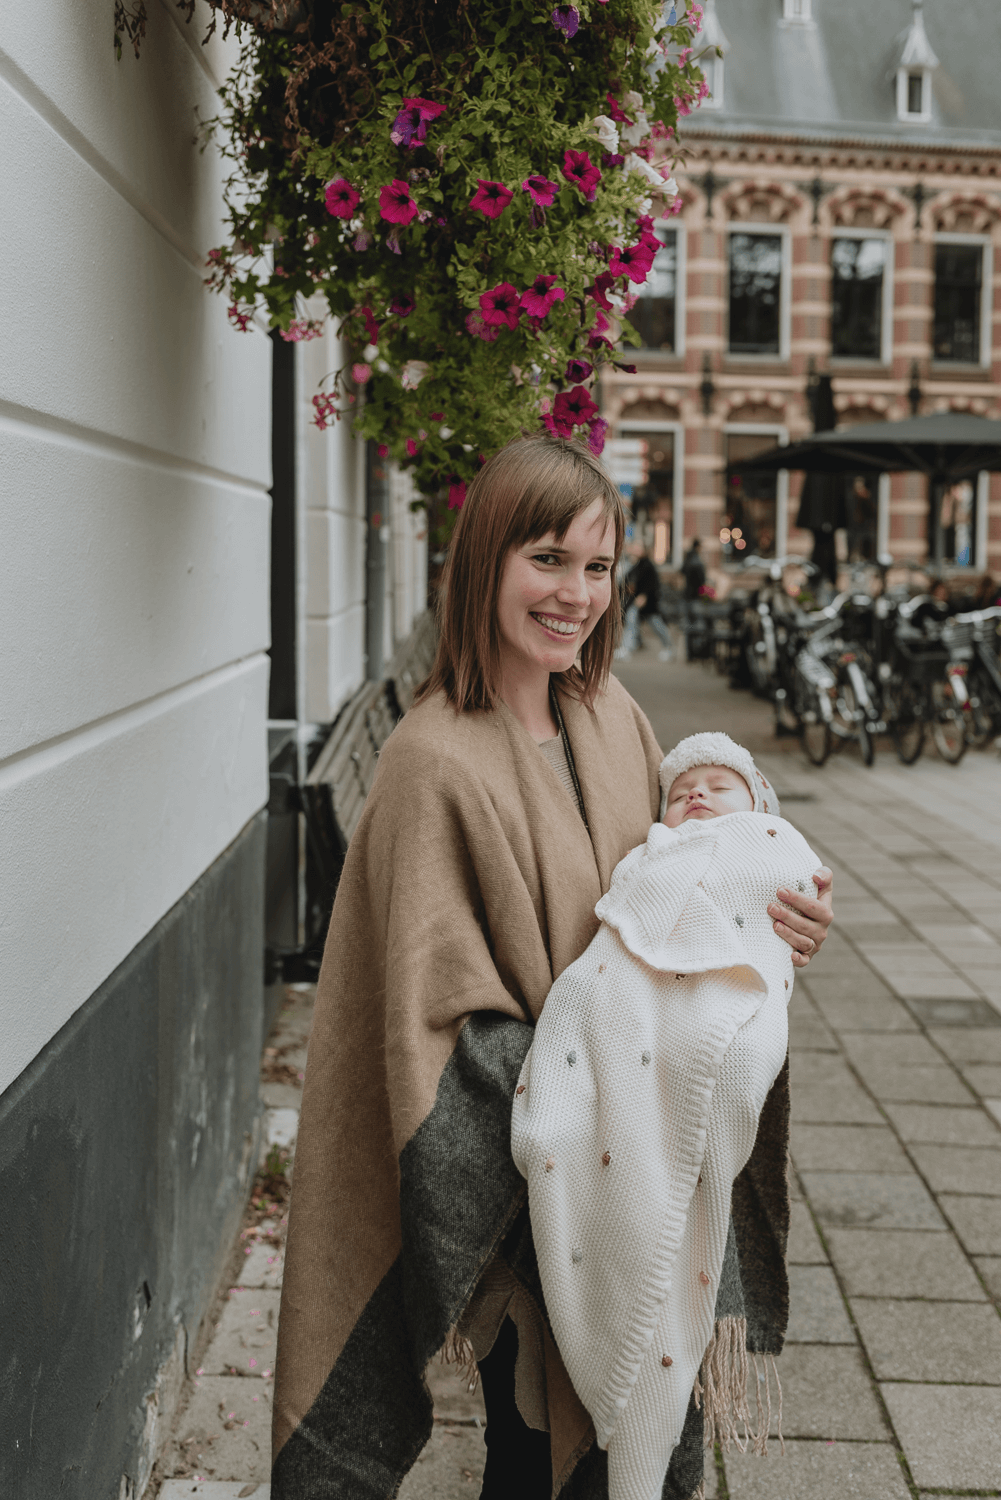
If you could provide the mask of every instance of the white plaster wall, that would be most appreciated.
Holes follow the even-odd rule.
[[[4,185],[4,274],[0,281],[0,537],[0,1091],[6,1086],[233,839],[267,797],[266,749],[271,346],[261,334],[240,335],[227,325],[224,302],[202,286],[205,252],[222,239],[220,159],[195,141],[196,120],[216,113],[215,90],[235,50],[217,39],[203,49],[204,6],[189,29],[168,0],[151,0],[143,57],[114,59],[108,0],[52,0],[46,5],[0,7],[0,180]]]

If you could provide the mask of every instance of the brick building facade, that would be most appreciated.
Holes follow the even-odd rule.
[[[810,554],[812,535],[796,527],[801,475],[726,480],[725,465],[813,430],[808,387],[813,372],[830,372],[839,426],[951,409],[1001,417],[1001,340],[997,286],[1001,267],[1001,137],[988,79],[960,28],[927,35],[920,6],[905,0],[877,0],[858,13],[857,50],[846,55],[846,6],[808,0],[710,0],[702,39],[719,43],[724,57],[706,59],[714,100],[684,123],[681,212],[659,225],[664,248],[631,315],[645,342],[635,355],[636,375],[615,372],[603,382],[604,411],[616,436],[645,436],[650,449],[650,483],[633,498],[658,560],[678,562],[695,536],[709,565],[718,569],[750,552]],[[902,474],[847,482],[842,555],[934,559],[936,546],[948,569],[1001,570],[1001,476],[985,476],[944,496],[938,516],[931,515],[925,476]],[[998,43],[994,0],[966,0],[964,24],[979,20]],[[845,100],[842,76],[848,76],[856,95]]]

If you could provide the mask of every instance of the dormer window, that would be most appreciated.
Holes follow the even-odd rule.
[[[900,121],[911,123],[926,123],[931,121],[932,71],[939,66],[939,61],[930,44],[924,27],[922,0],[913,0],[913,22],[903,38],[903,44],[897,70],[897,116]]]

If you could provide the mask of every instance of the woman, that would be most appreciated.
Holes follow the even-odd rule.
[[[272,1500],[391,1496],[431,1435],[431,1404],[422,1371],[441,1345],[469,1341],[481,1361],[489,1425],[484,1496],[599,1496],[606,1492],[601,1453],[546,1327],[520,1177],[510,1156],[510,1102],[535,1021],[553,980],[580,954],[596,930],[594,911],[615,866],[659,814],[659,752],[646,718],[609,672],[618,622],[611,581],[625,533],[621,501],[601,467],[581,446],[545,436],[516,441],[489,460],[471,487],[453,539],[443,587],[441,634],[434,670],[417,703],[388,741],[341,877],[320,976],[298,1142],[276,1370]],[[776,927],[804,964],[823,941],[830,918],[830,872],[824,872],[819,901],[797,898],[798,913],[775,906]],[[694,1413],[688,1465],[668,1476],[680,1500],[688,1500],[701,1476],[699,1413]],[[753,1210],[782,1255],[782,1212],[748,1180]],[[518,1348],[518,1402],[511,1399]],[[784,1095],[773,1110],[781,1130]]]

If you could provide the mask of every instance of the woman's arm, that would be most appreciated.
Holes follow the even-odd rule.
[[[805,967],[818,952],[824,941],[833,918],[833,874],[827,867],[821,867],[812,877],[817,888],[817,899],[783,888],[777,890],[777,902],[768,907],[774,930],[793,950],[793,965],[800,968]]]

